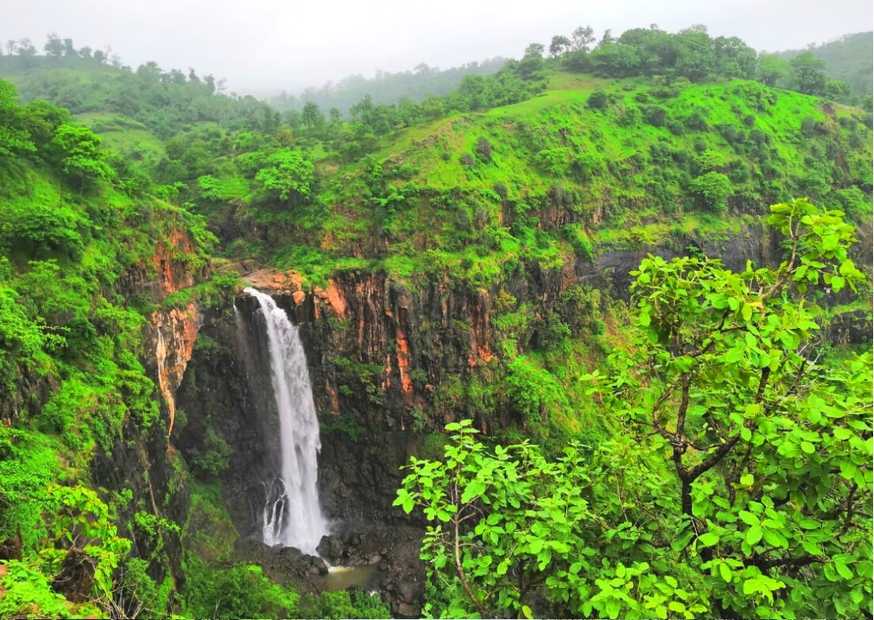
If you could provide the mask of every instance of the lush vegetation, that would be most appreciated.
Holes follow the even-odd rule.
[[[306,103],[311,103],[323,110],[337,109],[341,113],[346,113],[363,98],[369,96],[376,104],[391,104],[406,100],[417,101],[427,98],[447,95],[456,89],[467,75],[487,75],[497,72],[507,60],[502,58],[494,58],[480,62],[475,62],[444,70],[421,63],[410,71],[394,72],[378,71],[371,79],[356,74],[318,88],[307,88],[298,97],[284,92],[270,100],[280,110],[292,109],[301,110]]]
[[[780,56],[790,61],[799,55],[809,52],[822,62],[822,66],[829,77],[833,79],[842,81],[847,84],[849,94],[858,101],[865,103],[870,109],[870,98],[872,94],[872,61],[874,37],[870,31],[846,35],[835,40],[817,46],[813,46],[806,51],[790,51],[781,53]]]
[[[724,268],[719,260],[701,257],[646,258],[635,273],[636,333],[628,347],[611,353],[605,375],[589,374],[590,395],[611,429],[579,433],[579,439],[550,454],[532,443],[488,446],[477,440],[469,420],[446,426],[452,437],[440,460],[413,460],[395,503],[408,512],[418,507],[432,524],[425,538],[422,555],[430,568],[429,612],[450,617],[540,615],[559,617],[849,617],[871,613],[871,351],[837,364],[830,363],[815,335],[821,326],[820,290],[838,292],[863,278],[846,253],[854,231],[837,212],[820,211],[804,199],[772,206],[769,222],[784,234],[787,257],[775,268],[749,266],[739,274]]]
[[[169,445],[144,333],[155,312],[228,306],[238,263],[296,271],[310,290],[343,273],[380,273],[394,289],[416,294],[438,285],[489,299],[490,358],[434,385],[414,367],[410,381],[433,388],[432,398],[409,413],[415,432],[438,431],[443,419],[473,418],[449,425],[441,458],[412,460],[396,504],[430,522],[421,553],[429,572],[426,613],[443,616],[728,617],[854,617],[871,614],[871,347],[830,342],[829,324],[855,312],[870,315],[869,275],[859,272],[856,233],[871,227],[871,112],[852,71],[841,73],[817,50],[787,58],[757,54],[738,38],[712,37],[701,26],[670,34],[654,27],[600,36],[583,27],[526,48],[520,60],[349,80],[274,108],[253,98],[224,94],[220,80],[146,64],[132,70],[106,54],[51,35],[41,55],[29,41],[13,41],[1,57],[0,130],[0,559],[0,616],[383,617],[389,612],[379,600],[359,592],[307,593],[273,581],[262,568],[235,556],[236,531],[218,483],[233,448],[211,426],[189,462]],[[717,258],[741,238],[782,242],[783,260],[731,270]],[[608,282],[576,275],[599,272],[598,260],[625,252],[636,255],[630,301]],[[338,358],[336,373],[367,385],[367,397],[380,406],[379,366]],[[433,339],[466,340],[472,326],[455,317],[448,327],[421,325]],[[159,291],[165,257],[191,280]],[[541,290],[562,281],[553,301]]]

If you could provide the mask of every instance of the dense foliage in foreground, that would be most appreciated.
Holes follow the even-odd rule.
[[[836,361],[823,357],[817,290],[852,287],[863,277],[846,254],[854,233],[838,213],[820,211],[804,200],[772,206],[770,223],[784,233],[787,257],[775,268],[749,266],[739,274],[725,269],[718,260],[700,257],[644,259],[633,283],[638,331],[630,348],[612,353],[606,374],[589,376],[595,406],[612,425],[610,434],[587,433],[552,456],[530,442],[489,447],[478,441],[469,420],[446,426],[453,435],[440,460],[413,460],[395,503],[408,512],[418,507],[432,524],[422,548],[430,569],[429,611],[446,616],[531,616],[635,618],[666,617],[847,617],[871,612],[871,354]]]

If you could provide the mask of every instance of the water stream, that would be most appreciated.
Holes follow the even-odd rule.
[[[280,470],[268,486],[263,513],[262,534],[264,543],[271,546],[285,546],[297,548],[306,554],[317,555],[316,548],[322,537],[328,533],[328,524],[320,508],[317,486],[317,460],[320,449],[319,428],[304,350],[297,327],[291,323],[283,309],[277,306],[272,297],[253,288],[246,288],[244,292],[258,301],[267,333],[272,386],[279,417]]]

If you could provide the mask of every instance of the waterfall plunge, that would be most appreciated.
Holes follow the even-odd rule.
[[[309,555],[316,555],[316,548],[322,537],[328,533],[328,526],[320,508],[317,487],[317,457],[320,449],[319,426],[315,409],[304,350],[297,328],[289,320],[284,310],[278,307],[271,297],[252,288],[246,288],[244,292],[257,299],[264,320],[268,338],[272,386],[279,417],[281,470],[268,489],[263,514],[263,543],[272,546],[278,545],[294,547]]]

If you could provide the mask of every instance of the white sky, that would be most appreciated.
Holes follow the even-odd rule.
[[[671,31],[699,23],[707,25],[712,35],[738,35],[755,49],[774,50],[803,47],[808,43],[826,41],[846,33],[872,30],[872,0],[467,0],[169,0],[0,0],[0,41],[29,36],[40,49],[49,31],[73,39],[77,48],[86,45],[101,48],[109,46],[131,67],[153,59],[166,69],[194,67],[200,75],[212,73],[218,78],[226,78],[230,91],[264,93],[286,89],[291,92],[356,73],[369,75],[378,69],[393,71],[408,69],[421,62],[442,68],[495,56],[518,57],[530,41],[548,42],[553,34],[571,32],[577,25],[591,25],[598,34],[610,27],[616,35],[629,28],[654,24]]]

